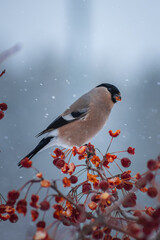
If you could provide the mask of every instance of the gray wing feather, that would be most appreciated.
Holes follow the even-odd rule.
[[[63,114],[58,117],[44,130],[37,135],[37,137],[38,137],[44,134],[59,128],[76,120],[83,118],[87,115],[89,106],[89,97],[85,94],[70,106]]]

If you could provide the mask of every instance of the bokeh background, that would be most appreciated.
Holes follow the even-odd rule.
[[[123,150],[129,146],[136,147],[136,154],[132,159],[132,174],[146,170],[146,161],[151,158],[155,158],[160,152],[160,29],[159,0],[130,0],[103,0],[99,1],[93,0],[30,0],[26,1],[22,0],[0,0],[0,49],[1,57],[5,56],[5,50],[10,48],[16,52],[9,57],[0,62],[0,71],[6,68],[6,73],[0,80],[0,102],[6,102],[9,107],[0,123],[0,191],[5,197],[9,190],[19,188],[22,184],[33,176],[33,170],[18,169],[17,162],[33,148],[39,142],[35,135],[45,128],[67,107],[81,95],[100,83],[106,82],[114,84],[120,89],[122,96],[122,102],[115,105],[108,121],[104,128],[92,141],[103,153],[109,142],[108,130],[121,129],[121,134],[113,143],[111,150]],[[0,240],[14,239],[21,240],[29,239],[34,229],[28,212],[27,217],[20,216],[20,220],[15,224],[0,222]],[[60,173],[52,164],[50,153],[54,150],[49,149],[36,156],[34,160],[34,166],[41,170],[48,179],[54,179],[61,178]],[[116,174],[119,170],[115,167],[111,171]],[[145,205],[149,204],[146,199]]]

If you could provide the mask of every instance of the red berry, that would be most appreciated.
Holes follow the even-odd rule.
[[[0,104],[0,108],[2,111],[6,111],[8,107],[6,103],[2,103]]]
[[[132,155],[136,154],[135,153],[135,148],[129,147],[128,146],[127,152]]]
[[[153,160],[149,160],[147,163],[147,166],[149,170],[153,171],[158,169],[158,166],[157,161]]]
[[[39,198],[39,195],[32,194],[31,199],[32,202],[38,202]]]
[[[134,207],[136,205],[136,201],[137,197],[136,197],[135,193],[129,193],[125,198],[125,199],[122,204],[124,208],[130,207]]]
[[[0,204],[0,214],[4,214],[6,211],[6,205],[2,204]]]
[[[14,190],[13,190],[9,192],[8,193],[8,200],[17,200],[19,196],[20,195],[18,191]]]
[[[58,161],[59,160],[61,159],[59,157],[55,157],[57,158],[54,158],[53,163],[55,165],[55,167]]]
[[[148,189],[147,194],[151,197],[153,198],[157,196],[158,192],[156,188],[155,187],[151,187],[149,188]]]
[[[109,161],[108,160],[104,160],[103,165],[104,167],[108,167]]]
[[[12,223],[16,223],[18,220],[18,216],[16,214],[12,214],[9,219],[10,222]]]
[[[101,230],[95,230],[92,235],[93,237],[93,239],[101,239],[103,236],[103,231]]]
[[[4,112],[2,111],[0,111],[0,121],[4,116]]]
[[[127,183],[126,181],[123,186],[126,191],[130,191],[133,187],[133,184],[129,182]]]
[[[135,176],[137,180],[140,179],[141,179],[141,177],[140,173],[137,173]]]
[[[24,168],[28,168],[32,167],[32,161],[27,157],[23,159],[20,161],[21,166],[26,167]]]
[[[62,150],[61,150],[58,148],[57,147],[54,151],[54,152],[56,155],[58,157],[62,155]]]
[[[6,205],[13,206],[14,206],[14,205],[16,202],[16,200],[13,200],[9,199],[8,201],[7,199]]]
[[[31,210],[31,213],[32,221],[36,221],[39,215],[38,211],[34,210]]]
[[[121,183],[115,187],[118,189],[122,189],[124,187],[124,183]]]
[[[148,172],[145,177],[149,182],[154,178],[154,175],[150,172]]]
[[[86,194],[91,190],[91,184],[89,183],[84,183],[82,186],[82,192]]]
[[[154,213],[153,213],[152,217],[155,219],[159,219],[160,217],[160,206],[159,209],[158,207]]]
[[[24,199],[22,199],[18,201],[17,206],[27,206],[27,201]]]
[[[126,172],[123,172],[121,175],[121,179],[127,179],[127,180],[131,179],[131,177],[130,173]]]
[[[109,133],[111,137],[116,137],[120,134],[120,130],[116,130],[116,132],[114,132],[111,130],[110,129]]]
[[[73,175],[69,178],[71,183],[73,184],[77,183],[78,179],[76,176]]]
[[[126,168],[128,168],[131,164],[131,163],[130,159],[126,158],[122,158],[121,161],[122,166]]]
[[[27,212],[27,201],[24,199],[20,199],[22,200],[19,200],[17,204],[16,209],[19,214],[23,214],[25,216]]]
[[[99,184],[99,188],[103,190],[104,191],[106,191],[108,189],[109,185],[107,181],[101,181]]]
[[[40,228],[45,228],[46,224],[44,221],[40,221],[35,225]]]
[[[60,169],[63,167],[64,167],[65,163],[65,161],[61,159],[59,159],[56,163],[56,167]]]
[[[43,200],[40,204],[40,209],[44,211],[47,211],[50,207],[50,203],[49,202],[44,200],[44,202]]]
[[[57,203],[62,202],[65,200],[60,196],[58,194],[56,197],[55,195],[55,200]]]

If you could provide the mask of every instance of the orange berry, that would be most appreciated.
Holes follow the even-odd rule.
[[[42,187],[47,188],[51,186],[51,184],[49,180],[44,179],[44,181],[43,179],[40,183]]]

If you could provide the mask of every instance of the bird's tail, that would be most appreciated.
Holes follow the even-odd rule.
[[[44,148],[47,148],[46,144],[47,146],[54,137],[52,136],[49,137],[43,138],[35,148],[27,155],[18,163],[19,168],[20,167],[22,167],[21,162],[23,159],[28,158],[29,160],[41,150]]]

